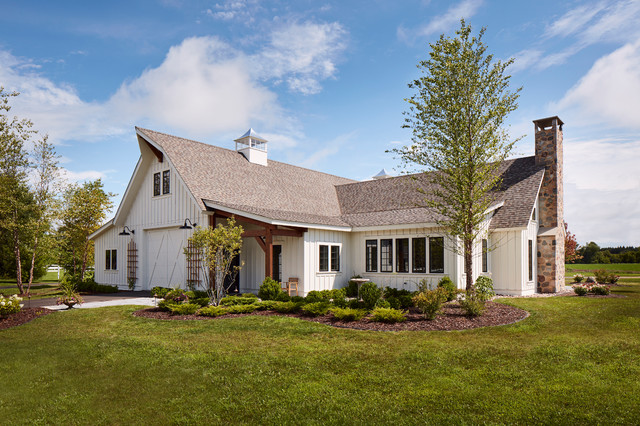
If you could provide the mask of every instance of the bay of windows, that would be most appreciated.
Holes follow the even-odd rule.
[[[417,237],[415,238],[397,238],[369,239],[365,240],[365,272],[404,273],[427,273],[427,264],[429,273],[444,273],[444,237]]]

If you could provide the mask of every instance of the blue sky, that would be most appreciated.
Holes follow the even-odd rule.
[[[211,1],[152,0],[146,1],[43,1],[5,2],[0,17],[0,86],[21,92],[11,112],[28,118],[55,143],[70,181],[102,177],[107,189],[122,196],[139,155],[133,125],[145,127],[233,149],[233,140],[251,127],[269,140],[270,158],[360,180],[370,178],[382,168],[398,173],[399,162],[384,151],[410,142],[410,131],[401,128],[410,92],[406,84],[419,75],[415,64],[428,56],[428,43],[435,42],[441,33],[453,35],[462,16],[477,30],[487,26],[485,41],[492,53],[499,59],[517,58],[511,69],[513,88],[523,86],[518,110],[510,116],[511,136],[527,135],[517,146],[517,155],[533,154],[533,120],[557,114],[565,123],[565,218],[581,244],[593,240],[602,245],[640,243],[640,1],[497,1],[483,0],[441,1],[295,1],[225,0]]]

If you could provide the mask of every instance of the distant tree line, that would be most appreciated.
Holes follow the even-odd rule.
[[[577,254],[583,257],[578,263],[604,264],[617,263],[640,263],[640,246],[636,247],[630,246],[608,247],[600,247],[594,242],[591,242],[577,249]]]

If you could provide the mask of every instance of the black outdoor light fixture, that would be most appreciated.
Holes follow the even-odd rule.
[[[127,236],[131,234],[135,234],[135,230],[131,230],[128,226],[124,226],[123,229],[124,230],[117,235],[123,236]]]
[[[192,228],[197,226],[197,223],[193,223],[188,217],[184,222],[184,225],[180,226],[179,229],[192,229]],[[188,225],[187,223],[188,222],[192,225]]]

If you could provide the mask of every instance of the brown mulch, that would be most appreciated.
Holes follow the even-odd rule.
[[[19,313],[12,314],[5,318],[0,318],[0,329],[5,329],[21,325],[27,323],[36,318],[50,314],[55,311],[43,308],[23,308]]]
[[[287,316],[324,324],[336,327],[363,330],[386,331],[404,331],[461,330],[492,326],[511,324],[526,318],[529,314],[524,310],[511,306],[499,303],[487,302],[485,312],[479,317],[467,317],[461,307],[455,303],[445,304],[442,312],[432,321],[427,320],[415,309],[411,309],[406,316],[407,320],[401,323],[390,324],[375,322],[365,318],[359,321],[349,322],[335,320],[332,315],[317,317],[310,317],[299,313],[295,314],[281,314],[271,311],[259,311],[249,314],[229,314],[215,318],[192,315],[172,315],[157,308],[148,308],[134,312],[133,316],[156,319],[169,320],[211,320],[246,316],[251,315],[274,316]]]

